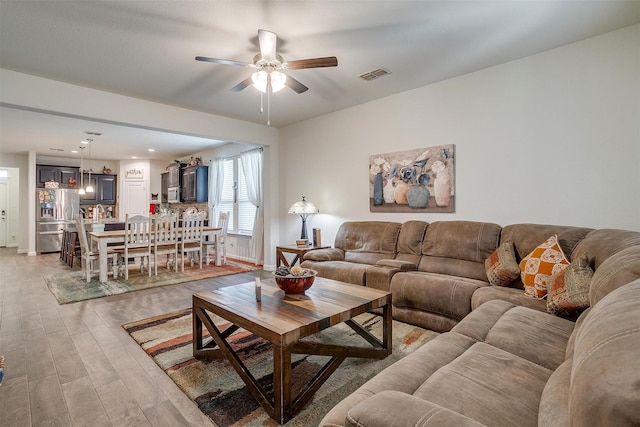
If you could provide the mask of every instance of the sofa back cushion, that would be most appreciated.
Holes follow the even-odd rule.
[[[640,244],[640,232],[614,229],[600,229],[589,232],[581,242],[576,247],[572,259],[576,259],[585,254],[588,254],[591,266],[594,271],[597,270],[604,261],[616,253],[626,248]]]
[[[611,292],[590,309],[576,332],[569,390],[569,418],[571,425],[580,426],[603,424],[614,426],[640,426],[640,394],[637,389],[640,382],[640,370],[637,365],[640,358],[640,312],[640,278]]]
[[[398,260],[409,262],[417,265],[421,256],[421,249],[423,240],[428,224],[427,222],[421,221],[407,221],[402,224],[399,235],[397,246],[397,253],[395,258]]]
[[[578,244],[593,229],[580,227],[550,225],[536,224],[516,224],[505,226],[502,230],[500,242],[509,241],[513,242],[517,262],[519,262],[541,244],[554,234],[558,236],[558,242],[565,255],[569,260],[573,259],[572,255]],[[520,277],[519,277],[512,282],[511,287],[525,289]]]
[[[341,225],[337,233],[334,246],[345,251],[345,261],[358,263],[371,264],[375,264],[378,260],[383,259],[394,258],[396,252],[397,242],[401,226],[401,224],[396,222],[372,221],[357,221],[353,222],[346,222]]]
[[[427,228],[422,247],[422,256],[418,268],[421,271],[464,277],[487,281],[485,266],[485,260],[495,251],[499,242],[501,227],[493,223],[462,221],[442,221],[429,224]]]
[[[595,306],[602,298],[616,289],[628,283],[640,278],[640,245],[636,245],[622,250],[608,258],[596,269],[592,278],[589,290],[589,296],[591,307]],[[640,309],[636,307],[636,311],[640,313]]]

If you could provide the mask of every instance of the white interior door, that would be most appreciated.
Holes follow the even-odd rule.
[[[7,245],[7,241],[6,236],[7,236],[8,220],[8,214],[7,191],[7,182],[0,182],[0,247],[4,247]]]
[[[121,205],[120,219],[124,219],[126,214],[133,215],[148,215],[149,209],[147,195],[147,187],[145,181],[124,181],[124,194]]]

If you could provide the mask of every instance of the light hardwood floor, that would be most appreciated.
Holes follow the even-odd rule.
[[[0,389],[0,426],[209,426],[213,425],[128,335],[121,327],[123,323],[190,307],[192,294],[207,289],[250,281],[255,277],[269,277],[269,273],[262,270],[135,292],[63,305],[59,305],[44,283],[43,275],[70,269],[59,260],[58,253],[31,257],[16,254],[16,248],[0,248],[0,353],[6,357],[5,379]]]

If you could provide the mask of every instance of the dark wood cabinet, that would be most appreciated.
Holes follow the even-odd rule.
[[[208,166],[191,166],[189,167],[185,167],[182,171],[182,202],[197,202],[199,203],[208,201]]]
[[[79,188],[79,175],[80,173],[78,168],[64,166],[42,165],[36,165],[36,184],[39,189],[45,187],[45,182],[54,181],[59,183],[59,188]],[[76,181],[76,185],[69,185],[70,181]]]
[[[84,174],[84,180],[85,188],[90,182],[94,189],[94,193],[86,193],[85,195],[81,195],[81,204],[92,204],[115,205],[117,197],[117,175],[97,174],[92,174],[89,181],[89,174]]]
[[[164,204],[168,203],[168,199],[169,177],[169,172],[165,172],[161,174],[161,198],[160,200],[162,204]]]

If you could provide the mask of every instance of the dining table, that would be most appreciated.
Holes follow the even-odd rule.
[[[108,258],[108,246],[111,244],[124,244],[125,238],[126,230],[111,230],[107,231],[89,231],[89,235],[92,247],[97,249],[99,256],[99,280],[103,283],[107,282],[108,278],[108,268],[107,264]],[[221,253],[220,240],[217,236],[221,233],[222,229],[218,227],[205,227],[202,234],[202,238],[207,241],[214,241],[216,253],[215,265],[220,265],[222,260]],[[177,235],[180,237],[180,230]]]

